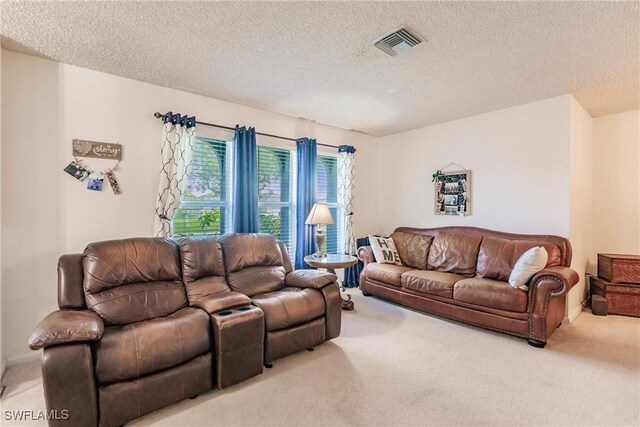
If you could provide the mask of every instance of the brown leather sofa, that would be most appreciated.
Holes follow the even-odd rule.
[[[492,330],[527,338],[528,343],[536,347],[544,347],[548,339],[565,317],[565,295],[578,281],[577,273],[569,268],[572,254],[569,241],[561,237],[505,233],[473,227],[448,227],[423,229],[398,227],[392,235],[402,262],[403,266],[376,263],[370,246],[358,248],[358,257],[365,265],[360,277],[360,288],[365,296],[374,295],[418,310]],[[528,291],[514,288],[508,284],[508,279],[516,262],[523,253],[533,246],[544,246],[549,256],[546,268],[530,279]]]
[[[47,410],[64,415],[49,421],[50,425],[81,426],[117,426],[160,408],[217,387],[225,387],[262,372],[263,359],[268,361],[314,346],[340,335],[340,302],[335,275],[314,271],[293,272],[286,249],[269,235],[228,235],[218,240],[214,237],[184,239],[180,242],[162,238],[138,238],[92,243],[82,254],[62,255],[58,265],[58,311],[51,313],[39,324],[29,340],[30,349],[43,349],[43,383]],[[287,300],[280,307],[269,303],[272,297]],[[258,303],[252,306],[250,296]]]

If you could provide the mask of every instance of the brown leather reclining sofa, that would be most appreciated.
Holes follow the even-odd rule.
[[[569,268],[572,256],[570,242],[562,237],[502,233],[473,227],[444,227],[431,229],[399,228],[391,235],[404,265],[381,264],[376,262],[370,246],[360,247],[357,256],[366,264],[360,276],[360,288],[365,296],[374,295],[419,310],[477,326],[526,338],[531,346],[544,347],[548,339],[565,317],[565,295],[578,281],[577,273]],[[515,263],[524,252],[534,246],[543,246],[548,254],[547,267],[529,279],[528,291],[510,287],[508,280]]]
[[[258,234],[232,234],[221,237],[186,238],[179,242],[162,238],[138,238],[92,243],[80,254],[61,256],[58,266],[58,311],[51,313],[38,325],[28,344],[33,350],[44,348],[42,367],[44,392],[48,411],[57,411],[58,420],[49,420],[50,425],[101,426],[118,426],[152,411],[214,388],[223,388],[262,372],[264,363],[320,344],[339,335],[341,323],[340,298],[335,275],[311,270],[293,271],[286,248],[271,236]]]

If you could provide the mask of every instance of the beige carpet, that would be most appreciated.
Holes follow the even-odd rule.
[[[344,313],[342,336],[317,348],[315,352],[303,352],[278,361],[262,375],[221,392],[212,392],[177,404],[137,420],[133,425],[193,426],[218,425],[459,425],[640,425],[640,319],[616,316],[596,317],[585,311],[573,325],[560,327],[544,350],[532,348],[523,340],[421,314],[374,298],[366,298],[355,291],[356,311]],[[3,379],[8,388],[1,402],[3,410],[44,409],[38,364],[32,363],[11,368]]]

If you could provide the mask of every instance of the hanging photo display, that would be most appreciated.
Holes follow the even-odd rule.
[[[111,186],[113,193],[116,195],[120,194],[121,192],[119,185],[112,170],[108,170],[106,173],[106,176]]]
[[[101,173],[94,173],[89,176],[87,184],[87,189],[94,191],[102,191],[102,188],[104,179],[104,175]]]
[[[461,170],[449,172],[445,172],[439,170],[432,176],[435,183],[435,206],[434,213],[438,215],[467,216],[471,214],[470,194],[471,190],[471,170]]]
[[[63,170],[75,178],[82,182],[89,176],[90,172],[85,169],[76,162],[74,160]]]
[[[75,161],[70,162],[63,170],[81,182],[86,182],[86,189],[93,191],[102,191],[105,179],[105,175],[115,195],[121,194],[121,189],[114,172],[118,169],[119,164],[122,159],[122,145],[84,140],[73,139],[72,152]],[[115,164],[111,167],[100,170],[93,170],[79,158],[91,158],[107,160],[114,160]]]

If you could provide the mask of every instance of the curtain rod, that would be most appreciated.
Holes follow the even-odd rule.
[[[214,127],[229,130],[235,130],[235,128],[227,126],[198,121],[196,119],[196,124],[199,125]],[[276,138],[290,141],[297,142],[297,139],[282,136],[264,133],[256,132],[257,135]],[[318,143],[316,144],[319,146],[329,147],[338,149],[340,147],[333,145]],[[164,119],[165,115],[158,112],[154,113],[154,117],[160,119]]]

